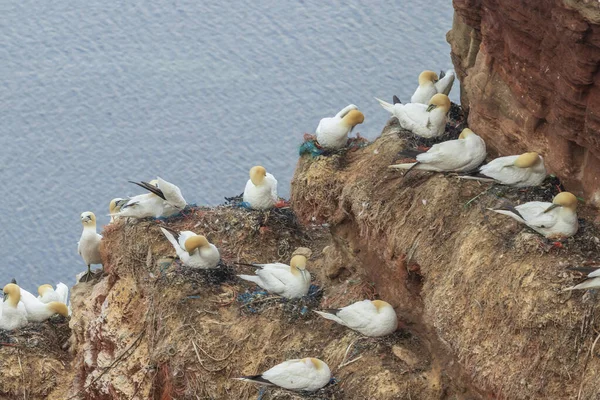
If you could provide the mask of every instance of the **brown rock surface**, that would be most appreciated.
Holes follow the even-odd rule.
[[[486,140],[489,151],[493,156],[515,154],[527,151],[538,151],[544,156],[547,168],[565,183],[568,189],[584,196],[596,205],[600,205],[600,77],[598,67],[600,59],[600,7],[598,2],[573,0],[543,0],[528,2],[517,0],[454,0],[455,15],[452,28],[447,38],[452,48],[452,58],[461,82],[461,102],[469,111],[468,125]]]

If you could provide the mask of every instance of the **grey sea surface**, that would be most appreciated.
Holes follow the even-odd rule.
[[[367,119],[356,130],[371,140],[379,135],[389,116],[373,97],[391,100],[394,93],[407,102],[416,87],[418,74],[424,69],[438,70],[452,68],[445,35],[451,26],[453,10],[450,0],[423,2],[419,0],[385,1],[191,1],[124,2],[89,0],[84,2],[9,0],[0,6],[0,177],[3,184],[0,199],[0,287],[14,277],[26,290],[35,291],[38,285],[63,281],[71,287],[85,266],[76,249],[81,232],[80,212],[93,211],[98,217],[99,231],[108,221],[108,202],[113,198],[144,193],[127,180],[149,180],[159,176],[180,186],[188,202],[212,206],[242,192],[251,166],[262,164],[279,179],[279,194],[287,199],[303,133],[313,133],[321,117],[331,116],[350,103],[358,105]],[[457,82],[450,97],[458,102]]]

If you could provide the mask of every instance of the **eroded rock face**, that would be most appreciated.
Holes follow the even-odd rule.
[[[461,102],[469,111],[468,125],[484,138],[492,156],[515,154],[527,151],[538,151],[543,155],[548,169],[564,181],[568,189],[582,195],[596,205],[600,205],[600,85],[598,67],[600,56],[600,9],[598,2],[569,0],[541,0],[533,2],[514,0],[454,0],[455,15],[452,29],[447,38],[452,47],[452,58],[461,83]]]

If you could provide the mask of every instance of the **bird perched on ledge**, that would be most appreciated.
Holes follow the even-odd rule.
[[[448,95],[451,90],[455,77],[455,72],[451,69],[445,72],[447,73],[441,72],[440,77],[433,71],[422,71],[418,79],[419,85],[415,91],[411,98],[411,103],[415,103],[428,104],[431,98],[438,93]]]
[[[569,192],[562,192],[554,197],[552,203],[535,201],[522,204],[514,207],[510,206],[499,209],[488,209],[501,214],[507,215],[531,228],[549,239],[556,240],[564,239],[572,236],[578,231],[578,221],[576,212],[578,201],[576,197]]]
[[[132,197],[121,207],[119,212],[111,216],[123,217],[144,218],[150,217],[154,218],[167,217],[174,215],[182,211],[186,207],[187,203],[183,197],[180,188],[173,184],[158,177],[155,181],[147,182],[130,182],[143,188],[149,191],[149,193]]]
[[[397,328],[398,324],[396,312],[390,304],[381,300],[363,300],[342,308],[315,312],[325,318],[336,322],[349,328],[357,331],[366,336],[375,337],[385,336],[394,332]]]
[[[69,313],[67,305],[63,303],[55,301],[44,303],[39,300],[32,294],[22,288],[20,288],[21,301],[23,302],[27,311],[27,319],[31,322],[42,322],[56,314],[58,314],[67,317]]]
[[[28,321],[26,308],[21,300],[20,288],[15,284],[11,283],[3,287],[3,301],[0,307],[0,329],[7,330],[11,330],[20,328],[26,325]]]
[[[49,284],[40,285],[38,288],[38,299],[44,303],[48,303],[54,301],[60,302],[66,304],[68,303],[68,295],[69,289],[64,283],[60,282],[56,286],[56,290]]]
[[[261,166],[256,166],[251,168],[249,173],[250,177],[246,184],[243,194],[243,202],[248,203],[251,209],[260,210],[264,210],[272,208],[278,201],[277,188],[277,181],[272,174],[266,172],[265,168]]]
[[[478,175],[472,176],[460,176],[464,179],[468,179],[491,182],[516,187],[524,187],[537,186],[541,185],[546,178],[547,174],[542,157],[537,152],[529,152],[518,155],[499,157],[480,167]]]
[[[191,231],[184,231],[178,232],[162,226],[160,229],[175,249],[177,255],[185,266],[193,268],[209,269],[217,267],[220,260],[220,255],[216,246],[208,242],[205,236],[197,235]]]
[[[276,386],[290,390],[313,392],[327,385],[331,378],[331,371],[326,363],[316,358],[305,358],[288,360],[275,366],[259,375],[241,377],[233,379],[251,382],[269,386]]]
[[[246,264],[238,263],[238,265],[244,265],[257,267],[256,275],[237,275],[242,279],[253,282],[267,291],[274,293],[286,298],[297,298],[305,296],[308,293],[311,279],[310,274],[306,269],[307,258],[301,255],[297,255],[291,258],[290,265],[281,263],[259,264]]]
[[[409,171],[413,169],[442,172],[466,172],[471,171],[478,167],[485,159],[486,155],[486,146],[484,141],[470,129],[465,128],[461,133],[458,139],[447,141],[433,145],[430,149],[424,152],[413,150],[408,150],[401,152],[401,155],[412,158],[416,158],[417,162],[392,165],[387,168],[394,169],[404,169]]]
[[[348,140],[348,135],[351,133],[355,126],[364,122],[364,116],[354,104],[350,104],[333,117],[321,119],[315,132],[319,145],[326,149],[336,150],[345,147]]]
[[[102,236],[96,232],[96,218],[93,212],[85,212],[81,214],[81,220],[83,227],[82,234],[78,243],[78,253],[83,259],[87,267],[87,273],[80,278],[80,281],[87,282],[92,279],[91,266],[93,264],[102,264],[103,262],[101,257],[99,248]]]
[[[451,105],[449,98],[443,94],[436,94],[431,99],[428,105],[417,103],[402,104],[398,102],[391,104],[377,98],[381,106],[397,118],[402,128],[410,131],[415,135],[425,138],[433,138],[438,137],[444,134],[447,118],[447,114]],[[394,101],[398,101],[396,97]]]

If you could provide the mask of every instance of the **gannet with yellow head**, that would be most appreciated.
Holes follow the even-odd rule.
[[[277,181],[272,174],[268,173],[264,167],[260,166],[256,166],[251,168],[249,173],[250,177],[246,184],[243,195],[243,201],[249,204],[250,208],[258,210],[264,210],[272,208],[278,202],[277,187]]]
[[[3,301],[0,307],[0,329],[9,330],[18,329],[26,325],[28,321],[26,308],[21,301],[20,288],[15,284],[11,283],[3,287]]]
[[[47,303],[43,303],[31,293],[22,288],[20,288],[21,301],[23,302],[27,311],[27,319],[31,322],[42,322],[57,314],[67,317],[69,314],[67,305],[65,303],[54,301]]]
[[[240,264],[243,265],[248,265],[259,268],[255,271],[256,275],[237,275],[242,279],[253,282],[262,288],[268,291],[279,295],[286,298],[298,298],[307,295],[310,285],[311,278],[310,274],[306,268],[307,260],[305,256],[301,255],[297,255],[291,258],[290,265],[282,263],[258,264]]]
[[[355,126],[364,122],[364,116],[353,103],[346,107],[333,117],[321,119],[316,130],[317,141],[323,148],[335,150],[345,147],[348,140],[348,135],[351,133]]]
[[[357,331],[366,336],[377,337],[388,335],[394,332],[397,328],[398,324],[396,312],[390,304],[381,300],[363,300],[342,308],[315,312],[325,318],[336,322],[349,328]]]
[[[157,176],[157,179],[149,182],[137,182],[129,181],[151,192],[145,194],[132,197],[126,204],[122,205],[121,209],[116,215],[120,217],[145,218],[150,217],[154,218],[167,217],[174,215],[182,211],[186,207],[187,203],[183,197],[180,188],[173,184]]]
[[[415,135],[426,138],[434,138],[442,135],[445,130],[447,115],[451,105],[449,98],[443,94],[436,94],[430,100],[428,105],[418,103],[400,104],[402,103],[391,104],[376,98],[379,102],[381,106],[397,118],[402,128],[410,131]]]
[[[56,286],[56,290],[49,284],[40,285],[38,288],[38,299],[44,303],[48,303],[54,301],[61,302],[67,304],[68,302],[68,295],[69,289],[64,283],[60,282]]]
[[[161,230],[174,248],[177,255],[185,266],[193,268],[209,269],[217,267],[220,260],[220,255],[216,246],[208,242],[205,236],[196,234],[191,231],[183,231],[179,232],[162,226]]]
[[[578,204],[578,199],[571,192],[562,192],[554,197],[552,203],[535,201],[522,204],[515,207],[510,206],[499,209],[488,209],[501,214],[507,215],[522,223],[551,240],[561,240],[572,236],[578,231],[578,221],[576,212]]]
[[[259,375],[249,376],[233,379],[256,383],[261,385],[276,386],[286,389],[291,390],[313,392],[327,385],[331,378],[331,373],[330,369],[326,363],[316,358],[304,358],[288,360],[275,366]]]
[[[81,213],[81,220],[83,227],[82,234],[78,243],[78,253],[83,259],[87,267],[87,273],[80,278],[80,281],[87,282],[92,279],[91,266],[93,264],[102,264],[103,262],[101,257],[99,248],[102,236],[96,232],[96,218],[93,212],[88,212]]]
[[[547,175],[543,159],[537,152],[528,152],[520,155],[507,156],[494,159],[487,164],[480,167],[479,172],[481,176],[465,177],[464,178],[477,180],[490,181],[501,184],[517,187],[523,187],[538,186],[542,184]]]
[[[413,169],[442,172],[467,172],[475,170],[486,158],[486,145],[482,138],[475,134],[472,130],[465,128],[461,133],[458,139],[447,141],[433,145],[430,149],[425,152],[421,152],[417,150],[410,150],[402,152],[400,154],[409,157],[416,157],[417,163],[407,163],[392,165],[388,168],[395,169],[402,169],[409,170]]]
[[[429,104],[429,102],[433,96],[439,93],[448,95],[451,90],[455,77],[455,73],[453,69],[451,69],[444,72],[442,71],[439,76],[435,72],[426,70],[421,73],[418,78],[418,86],[411,98],[411,103]]]

